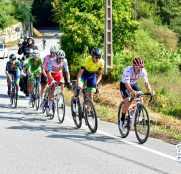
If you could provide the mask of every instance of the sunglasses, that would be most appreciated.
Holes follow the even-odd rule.
[[[144,67],[142,66],[134,66],[135,69],[138,70]]]
[[[63,60],[65,58],[59,58],[58,56],[58,59],[62,59]]]
[[[99,56],[95,56],[93,57],[98,60],[102,57]]]

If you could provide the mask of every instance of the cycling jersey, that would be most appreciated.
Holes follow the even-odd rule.
[[[104,61],[105,60],[101,59],[96,63],[94,63],[91,56],[90,56],[86,58],[84,63],[82,67],[80,67],[91,73],[94,73],[98,71],[98,70],[103,68],[104,66]]]
[[[50,54],[48,55],[46,55],[43,60],[43,66],[42,66],[45,71],[48,71],[48,66],[50,62],[51,59],[53,59]]]
[[[6,70],[12,77],[13,75],[15,79],[15,83],[19,83],[20,79],[20,72],[22,69],[22,67],[19,61],[16,61],[15,64],[12,64],[11,60],[10,62],[9,60],[6,64]]]
[[[134,70],[133,66],[129,66],[125,68],[123,73],[121,83],[122,81],[125,85],[126,82],[130,82],[131,85],[136,83],[136,82],[139,78],[143,78],[144,82],[148,82],[147,72],[146,69],[142,68],[142,70],[139,74],[135,74],[134,71]]]
[[[55,73],[60,72],[62,73],[62,69],[64,69],[65,72],[68,72],[69,71],[68,66],[67,59],[64,58],[62,62],[58,64],[57,61],[57,60],[58,59],[54,58],[50,60],[50,64],[48,66],[48,71],[51,71],[51,73]]]
[[[38,60],[36,60],[37,64],[36,62],[35,64],[35,58],[30,58],[28,61],[28,67],[30,70],[32,74],[33,72],[33,75],[38,75],[38,74],[40,71],[42,67],[42,62],[41,58],[38,58]]]
[[[22,67],[19,61],[16,61],[14,65],[13,64],[11,61],[8,61],[6,64],[6,71],[10,72],[8,73],[13,72],[19,72],[19,69],[21,72],[22,68]]]

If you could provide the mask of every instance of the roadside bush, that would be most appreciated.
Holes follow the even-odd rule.
[[[155,24],[153,20],[149,19],[144,19],[140,21],[140,28],[149,33],[152,38],[160,43],[162,43],[166,49],[170,50],[172,51],[177,49],[177,44],[178,38],[176,34],[176,33],[171,30],[166,26],[159,26]]]

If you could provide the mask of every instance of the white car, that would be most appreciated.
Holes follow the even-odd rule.
[[[8,49],[7,49],[5,44],[4,43],[0,43],[0,58],[4,58],[2,59],[7,58],[8,58]]]

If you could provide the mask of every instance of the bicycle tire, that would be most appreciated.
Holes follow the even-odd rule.
[[[74,97],[72,97],[71,102],[71,111],[73,120],[76,127],[76,128],[80,128],[82,125],[82,118],[81,114],[82,114],[80,103],[79,97],[74,104],[73,100],[74,102]]]
[[[34,108],[35,104],[35,95],[33,91],[32,96],[32,108]]]
[[[144,105],[140,104],[139,103],[138,108],[136,112],[134,123],[135,123],[135,131],[136,137],[140,144],[142,144],[146,142],[149,136],[150,128],[150,121],[148,113]]]
[[[39,109],[40,101],[40,97],[39,86],[40,85],[36,86],[35,91],[35,105],[37,111]]]
[[[127,118],[124,124],[124,129],[123,131],[120,127],[120,123],[122,111],[122,108],[124,104],[124,101],[122,101],[119,106],[118,113],[118,125],[119,131],[121,135],[122,138],[126,138],[129,134],[130,130],[130,123],[129,125]],[[128,111],[125,117],[128,118],[128,113],[129,113]]]
[[[15,94],[14,99],[14,106],[16,109],[17,105],[17,94]]]
[[[11,107],[13,104],[13,98],[14,98],[11,90],[10,99],[10,103]]]
[[[97,120],[97,116],[95,108],[93,102],[89,99],[87,97],[86,101],[87,99],[87,105],[91,106],[90,107],[90,109],[88,112],[85,108],[85,120],[89,129],[91,132],[91,133],[95,133],[97,130],[98,124]],[[92,118],[92,120],[88,119],[91,118]],[[91,124],[92,123],[94,124]]]
[[[59,123],[63,123],[65,115],[65,104],[64,97],[62,93],[59,93],[56,100],[56,106],[57,114],[59,122]]]

